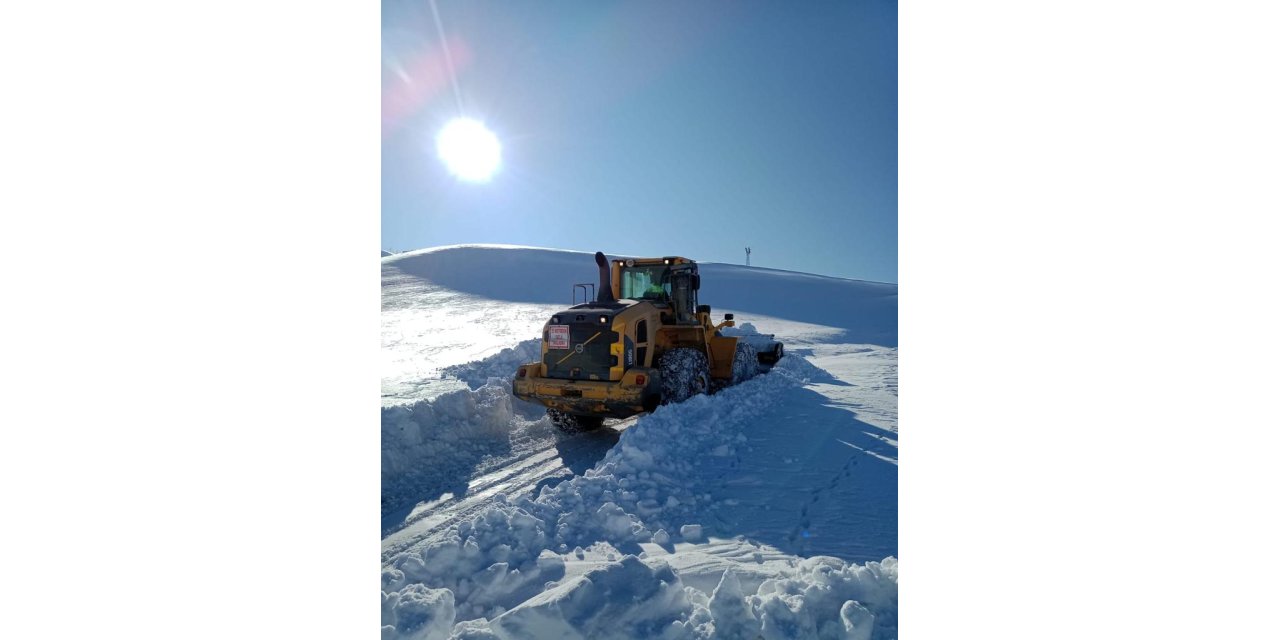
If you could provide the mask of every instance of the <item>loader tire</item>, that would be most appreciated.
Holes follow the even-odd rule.
[[[548,409],[547,414],[554,426],[567,433],[579,433],[599,429],[603,424],[604,418],[600,416],[591,416],[571,414],[553,409]]]
[[[731,386],[739,384],[753,378],[759,371],[759,360],[757,351],[755,347],[744,342],[739,342],[736,348],[732,368]]]
[[[708,360],[705,354],[695,349],[682,347],[669,350],[662,356],[659,366],[662,378],[663,404],[679,403],[699,394],[710,392],[710,376]]]

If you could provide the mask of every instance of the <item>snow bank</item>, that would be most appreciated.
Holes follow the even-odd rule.
[[[508,450],[514,412],[508,380],[492,379],[476,390],[460,390],[444,394],[435,399],[382,409],[382,515],[408,501],[419,498],[433,486],[468,478],[470,470],[481,458]]]
[[[502,383],[509,393],[511,380],[520,365],[539,361],[541,357],[541,338],[536,338],[523,341],[513,347],[506,348],[489,357],[462,364],[445,367],[441,370],[442,377],[453,377],[465,383],[474,391],[488,384],[496,384],[495,379]],[[510,401],[514,413],[527,420],[538,420],[546,415],[546,408],[542,405],[520,400],[512,395]]]
[[[383,593],[382,608],[383,623],[382,638],[401,638],[405,640],[433,640],[447,638],[453,628],[455,616],[453,592],[442,589],[430,589],[420,585],[412,585],[400,591],[389,594]]]
[[[446,367],[441,370],[442,375],[456,378],[464,382],[473,390],[485,385],[490,378],[501,378],[509,380],[515,373],[518,366],[532,362],[538,362],[541,358],[541,338],[536,338],[520,342],[517,346],[504,349],[498,353],[484,359]]]
[[[760,623],[745,597],[739,580],[733,572],[725,571],[719,584],[713,592],[708,607],[713,623],[712,638],[751,638],[760,630]]]
[[[543,491],[533,500],[525,500],[524,508],[546,520],[557,544],[589,546],[592,542],[604,540],[616,545],[650,541],[659,529],[672,532],[699,521],[713,502],[710,495],[699,491],[705,484],[700,475],[706,468],[700,462],[713,455],[731,456],[746,442],[740,431],[770,407],[777,394],[805,382],[818,370],[802,358],[784,357],[769,375],[760,376],[712,396],[700,395],[680,404],[664,406],[637,421],[594,469]],[[698,535],[707,534],[704,526]]]
[[[490,620],[467,621],[454,628],[454,638],[499,638],[504,640],[610,638],[717,639],[760,638],[773,639],[865,640],[897,637],[897,564],[894,559],[858,566],[825,556],[804,560],[785,577],[764,581],[755,593],[745,595],[736,573],[726,570],[711,596],[683,584],[678,575],[660,559],[649,564],[630,554],[619,560],[557,584]]]
[[[513,508],[491,508],[460,524],[452,535],[431,545],[420,553],[402,555],[393,562],[394,569],[383,571],[383,591],[389,592],[416,585],[447,589],[456,595],[460,619],[469,619],[493,616],[528,599],[543,589],[547,582],[561,579],[564,575],[564,559],[548,550],[549,538],[544,521],[517,507]],[[499,496],[499,506],[506,506]]]
[[[718,611],[725,629],[752,628],[767,638],[892,637],[896,622],[896,559],[854,567],[834,558],[805,559],[787,579],[765,581],[754,595],[738,596],[731,581],[723,582],[718,603],[701,592],[687,595],[670,569],[649,566],[633,557],[600,572],[545,588],[564,576],[564,556],[572,549],[605,541],[621,549],[645,542],[670,543],[669,531],[679,531],[684,539],[698,539],[716,532],[701,519],[714,506],[710,495],[699,491],[711,481],[701,461],[712,455],[731,456],[746,443],[742,431],[781,394],[821,372],[802,358],[787,356],[769,373],[711,396],[698,396],[684,403],[665,406],[637,420],[597,466],[584,474],[509,503],[500,498],[423,552],[401,555],[383,576],[383,591],[389,594],[408,588],[448,589],[455,597],[458,620],[491,619],[488,631],[477,623],[458,628],[470,637],[532,638],[539,637],[608,637],[616,628],[618,637],[730,637],[714,630]],[[510,414],[510,392],[492,382],[467,396],[491,400],[490,416]],[[611,612],[606,617],[591,613],[602,607]],[[609,630],[599,626],[606,619],[615,623]]]
[[[505,639],[544,638],[583,639],[682,638],[693,637],[685,622],[694,607],[679,578],[665,563],[652,567],[629,554],[618,562],[609,564],[546,591],[493,620],[489,626],[497,637]]]
[[[615,545],[651,541],[656,530],[677,531],[694,520],[692,516],[710,505],[710,496],[698,492],[697,459],[708,453],[733,431],[723,424],[745,419],[766,405],[768,393],[750,393],[754,381],[721,392],[721,396],[733,395],[738,400],[718,402],[707,396],[698,396],[682,404],[663,407],[636,422],[593,470],[547,489],[524,507],[547,521],[557,543],[586,546],[596,541],[607,541]],[[762,376],[759,386],[782,383],[779,379],[768,380]]]
[[[836,558],[817,556],[802,560],[795,575],[787,578],[766,580],[749,600],[753,613],[761,621],[760,634],[766,640],[790,638],[849,639],[862,640],[897,637],[897,561],[893,558],[863,566],[848,565]]]

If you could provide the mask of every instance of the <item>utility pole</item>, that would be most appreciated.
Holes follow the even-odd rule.
[[[745,250],[746,254],[746,266],[750,266],[750,260],[751,248],[746,246]]]

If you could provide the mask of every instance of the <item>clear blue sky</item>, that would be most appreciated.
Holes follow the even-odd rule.
[[[635,255],[682,255],[705,261],[743,263],[745,245],[752,247],[752,265],[887,282],[897,282],[897,4],[875,0],[840,2],[503,2],[438,0],[445,39],[442,43],[427,0],[383,0],[382,249],[403,250],[458,243],[506,243]],[[452,56],[464,114],[484,122],[502,142],[502,167],[489,183],[457,182],[436,155],[435,134],[460,110],[443,60],[446,46]]]

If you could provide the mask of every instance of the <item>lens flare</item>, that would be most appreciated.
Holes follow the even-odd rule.
[[[461,180],[473,182],[487,182],[499,168],[501,161],[501,147],[495,134],[478,121],[466,118],[458,118],[448,123],[437,136],[437,152],[452,174]]]

